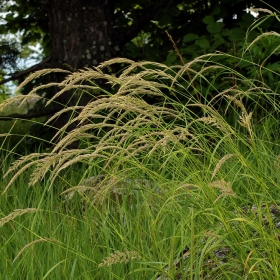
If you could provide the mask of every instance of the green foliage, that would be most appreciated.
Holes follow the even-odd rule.
[[[48,19],[47,15],[44,11],[46,3],[45,1],[41,1],[33,0],[27,1],[17,0],[15,1],[4,1],[2,4],[2,11],[5,12],[4,20],[6,21],[5,24],[0,25],[1,34],[5,35],[11,34],[18,35],[19,32],[21,32],[21,46],[32,44],[37,42],[42,43],[46,38],[48,31]]]
[[[166,30],[171,34],[175,42],[179,42],[180,48],[187,61],[202,54],[218,50],[236,55],[243,47],[247,30],[256,19],[244,10],[248,8],[246,0],[234,1],[223,0],[218,3],[214,1],[202,3],[196,0],[179,2],[173,1],[165,1],[133,0],[129,2],[122,0],[117,0],[113,5],[114,12],[111,25],[114,26],[112,40],[117,42],[118,38],[139,24],[141,27],[138,33],[121,48],[121,56],[130,58],[136,60],[150,60],[160,62],[165,61],[169,50],[173,48],[164,30]],[[2,8],[6,13],[4,17],[6,24],[0,25],[1,34],[16,34],[22,31],[21,44],[23,46],[38,43],[42,45],[43,56],[47,56],[51,53],[47,11],[47,1],[31,0],[25,1],[18,0],[14,1],[3,1]],[[262,23],[264,30],[271,29],[272,25],[276,32],[280,31],[280,26],[274,18],[270,17],[269,19]],[[264,3],[256,0],[251,2],[251,7],[260,8],[271,8],[267,5],[271,2]],[[141,23],[141,18],[145,18],[150,12],[153,16]],[[273,3],[276,9],[280,8],[279,3]],[[167,63],[173,63],[171,59],[167,59]],[[263,13],[261,11],[259,17],[261,19]],[[255,34],[251,33],[251,36],[255,38]],[[194,47],[191,43],[195,43]]]
[[[0,103],[1,103],[5,100],[9,98],[10,98],[11,93],[11,89],[6,85],[1,85],[0,88]],[[0,79],[3,79],[3,76],[0,75]]]
[[[191,59],[195,60],[200,55],[213,52],[213,56],[207,55],[208,63],[202,62],[197,69],[201,69],[206,68],[211,61],[215,64],[220,63],[229,69],[233,69],[232,75],[232,79],[224,79],[224,76],[219,74],[219,70],[212,69],[212,73],[215,78],[209,87],[209,80],[202,80],[197,83],[194,80],[191,85],[197,90],[193,93],[200,92],[209,101],[215,97],[217,87],[220,92],[231,87],[241,89],[245,92],[248,90],[244,86],[244,79],[257,81],[258,87],[269,83],[271,92],[278,91],[280,79],[280,65],[277,56],[279,51],[280,39],[280,35],[274,31],[262,33],[264,26],[269,27],[271,23],[279,20],[276,14],[271,14],[255,19],[249,14],[244,14],[239,21],[234,24],[231,29],[223,27],[217,33],[209,31],[213,27],[215,22],[213,16],[206,16],[203,20],[209,32],[208,36],[191,33],[184,35],[182,42],[175,46],[175,50],[171,51],[168,55],[165,62],[168,66],[177,63],[186,63]],[[185,79],[190,80],[197,74],[190,71]],[[279,22],[275,25],[278,26]]]
[[[1,74],[4,74],[3,70],[6,69],[17,68],[17,59],[20,52],[19,49],[18,44],[15,42],[8,42],[4,40],[0,44],[0,60]]]

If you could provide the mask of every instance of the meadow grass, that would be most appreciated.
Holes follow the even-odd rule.
[[[225,66],[215,63],[210,59],[223,54],[213,54],[201,57],[183,66],[169,67],[157,63],[145,62],[138,63],[125,59],[114,59],[92,69],[87,69],[71,74],[59,85],[61,89],[56,96],[67,90],[76,90],[79,95],[83,91],[99,90],[103,94],[82,108],[74,107],[61,110],[54,118],[68,110],[80,110],[77,116],[58,132],[56,146],[51,150],[26,155],[11,164],[3,151],[2,170],[6,174],[1,183],[1,250],[0,279],[279,279],[280,183],[279,94],[272,91],[266,85],[261,87]],[[229,77],[233,73],[239,82],[217,88],[214,82],[217,76]],[[116,75],[106,75],[106,68],[116,63],[129,65]],[[105,80],[112,89],[99,88],[94,82],[99,79]],[[74,122],[79,125],[73,130],[65,134],[66,126]],[[69,149],[69,144],[77,140],[80,144],[77,149]],[[46,72],[40,71],[29,78],[25,83]]]

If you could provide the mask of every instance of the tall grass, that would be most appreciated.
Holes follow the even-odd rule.
[[[279,134],[279,93],[274,92],[266,85],[247,79],[234,70],[214,61],[220,61],[224,54],[212,54],[203,56],[183,66],[170,67],[152,62],[135,62],[121,58],[108,61],[95,68],[82,70],[69,75],[59,86],[60,90],[53,99],[65,91],[88,92],[99,92],[99,96],[84,107],[66,108],[54,115],[52,120],[67,111],[80,110],[78,115],[67,123],[55,136],[59,140],[51,151],[24,156],[10,165],[5,161],[2,168],[7,172],[2,184],[1,205],[5,205],[2,209],[0,221],[2,243],[0,279],[279,279],[279,221],[280,215],[279,192],[280,143]],[[128,66],[115,75],[107,75],[105,70],[115,64]],[[22,85],[47,72],[43,70],[32,75]],[[216,77],[223,77],[226,82],[221,86],[215,84]],[[67,125],[76,124],[76,129],[66,133]],[[69,149],[69,145],[78,140],[78,149]],[[30,94],[53,84],[36,87]],[[106,87],[98,87],[98,80],[105,81]],[[230,78],[234,74],[234,83]]]

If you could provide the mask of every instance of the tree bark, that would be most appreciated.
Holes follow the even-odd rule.
[[[67,69],[75,71],[85,67],[92,67],[115,56],[118,50],[118,46],[114,45],[112,34],[112,20],[114,9],[114,0],[49,0],[49,21],[51,40],[51,64],[56,65],[61,65]],[[78,97],[74,92],[66,92],[57,98],[56,101],[63,108],[66,104],[67,106],[80,105],[85,106],[92,97],[90,94],[83,93],[83,95]],[[65,113],[51,125],[59,129],[69,121],[72,113]],[[53,82],[61,82],[66,76],[54,74],[52,78]],[[67,130],[75,129],[75,125],[70,125]],[[53,96],[56,92],[52,92],[49,96]]]
[[[95,66],[99,63],[112,57],[113,52],[112,31],[112,19],[114,7],[112,0],[49,0],[49,13],[50,29],[52,49],[52,55],[51,59],[53,63],[65,63],[74,69],[79,69],[85,67]]]

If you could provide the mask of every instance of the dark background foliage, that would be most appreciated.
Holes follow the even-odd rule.
[[[274,33],[259,40],[245,52],[250,43],[262,33],[272,31],[280,33],[280,24],[275,16],[260,10],[258,16],[254,16],[246,9],[253,8],[270,9],[273,13],[280,9],[280,3],[273,1],[222,0],[218,1],[140,0],[125,1],[121,0],[92,1],[64,0],[21,0],[7,1],[1,3],[2,15],[0,53],[1,76],[6,78],[1,82],[2,86],[7,81],[21,82],[32,72],[39,69],[56,67],[74,71],[84,67],[93,67],[107,59],[113,58],[118,56],[125,57],[138,61],[147,60],[164,63],[171,66],[188,62],[201,55],[217,52],[221,52],[229,55],[210,58],[216,63],[220,62],[227,67],[235,70],[238,76],[225,80],[223,75],[215,72],[210,75],[211,87],[208,82],[200,81],[198,85],[193,85],[194,91],[199,90],[209,100],[217,93],[216,89],[222,90],[231,87],[242,89],[243,84],[239,82],[238,75],[248,78],[253,80],[257,80],[260,86],[264,83],[269,85],[272,90],[278,90],[279,76],[274,74],[280,72],[278,56],[280,41],[279,36]],[[77,103],[73,93],[67,93],[50,106],[36,111],[40,115],[52,114],[64,107]],[[35,56],[39,63],[29,69],[19,69],[18,59],[23,57],[27,58],[34,57],[34,53],[29,47],[37,44],[41,45],[41,52]],[[36,85],[54,81],[59,82],[66,76],[54,74],[49,77],[45,76],[24,87],[21,93],[26,94]],[[64,114],[61,119],[53,123],[53,127],[58,129],[68,121],[70,115]],[[92,97],[85,94],[79,101],[81,105],[86,104]],[[41,91],[37,94],[45,93],[48,98],[55,94],[57,90]],[[8,40],[13,34],[16,39]],[[119,67],[112,70],[117,72]]]

